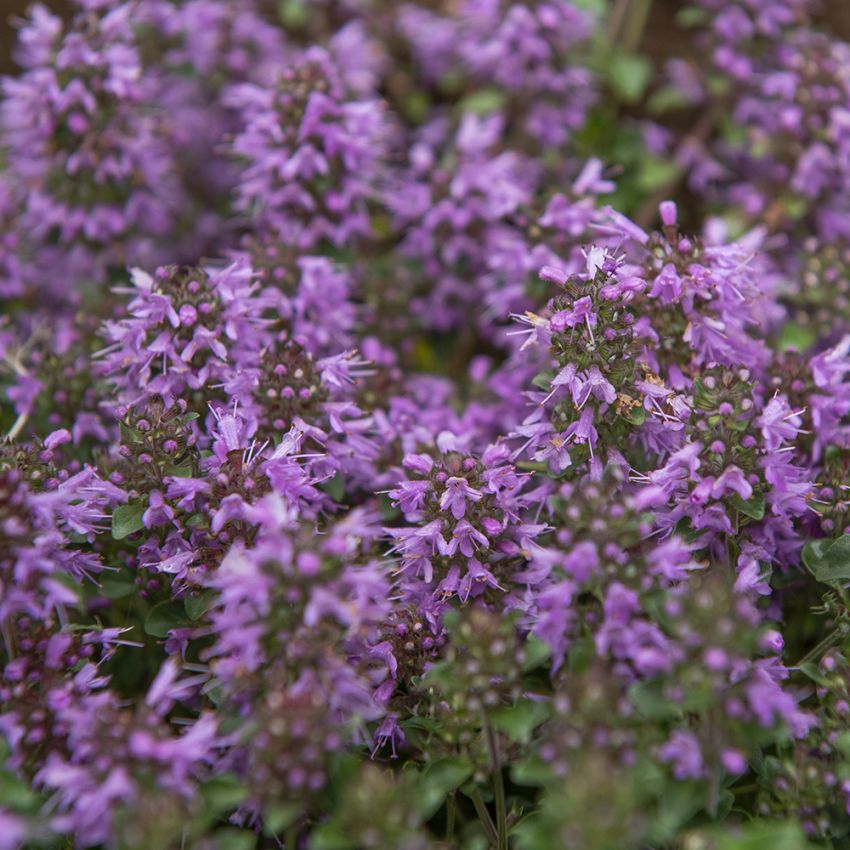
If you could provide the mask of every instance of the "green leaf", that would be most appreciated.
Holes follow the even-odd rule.
[[[109,599],[118,599],[126,597],[132,594],[136,591],[136,586],[132,581],[118,580],[105,580],[101,582],[99,590],[101,595]]]
[[[608,69],[608,77],[612,88],[619,98],[627,103],[635,103],[639,101],[645,92],[652,75],[652,64],[646,57],[642,56],[619,53],[612,56]]]
[[[660,799],[658,811],[652,821],[651,840],[660,844],[665,844],[675,836],[679,828],[701,809],[705,798],[705,793],[701,785],[695,782],[669,783]]]
[[[662,114],[672,110],[685,108],[689,105],[687,99],[679,88],[671,85],[662,87],[653,93],[648,102],[648,110],[654,114]]]
[[[433,346],[427,341],[423,339],[419,339],[414,343],[412,355],[414,365],[417,370],[436,372],[439,368],[439,360]]]
[[[210,811],[219,814],[231,811],[238,807],[247,798],[248,789],[238,778],[230,774],[221,774],[205,784],[201,791],[207,807]]]
[[[836,746],[845,757],[846,758],[850,757],[850,731],[845,731],[840,734],[835,743]]]
[[[424,780],[433,786],[443,789],[446,794],[450,791],[458,788],[472,775],[473,769],[472,765],[468,760],[457,757],[445,757],[429,763],[422,775]]]
[[[675,717],[678,712],[677,706],[663,695],[661,682],[649,680],[636,684],[629,689],[629,696],[634,706],[641,715],[651,720],[663,720]]]
[[[662,159],[652,156],[642,157],[637,183],[642,192],[652,192],[674,181],[681,167],[674,161]]]
[[[328,773],[329,783],[332,787],[341,788],[351,784],[357,780],[361,772],[362,762],[358,755],[353,753],[344,752],[336,755],[332,761]]]
[[[578,8],[591,13],[595,16],[601,17],[607,10],[606,0],[572,0],[573,4]]]
[[[552,779],[552,767],[537,756],[533,756],[525,760],[513,765],[510,770],[510,775],[513,782],[520,785],[539,787],[545,786]]]
[[[420,124],[426,121],[432,107],[430,100],[425,92],[417,90],[406,94],[401,103],[401,107],[405,117],[413,124]]]
[[[146,508],[145,503],[131,503],[116,507],[112,515],[112,535],[114,539],[121,540],[133,533],[141,530],[144,526],[142,518]]]
[[[144,629],[146,633],[152,636],[162,638],[167,637],[169,630],[190,626],[192,622],[188,619],[183,603],[171,600],[166,600],[155,605],[149,612],[145,620]]]
[[[624,414],[624,419],[636,427],[642,426],[646,418],[646,411],[642,405],[627,408]]]
[[[765,514],[765,498],[763,494],[759,493],[754,494],[750,499],[746,500],[736,493],[731,496],[730,502],[740,513],[757,521],[763,519]]]
[[[487,115],[501,109],[505,103],[505,96],[503,92],[498,89],[493,88],[491,89],[483,89],[475,92],[466,97],[461,101],[460,106],[461,110],[466,113],[471,113],[479,115]]]
[[[394,520],[401,515],[400,510],[396,507],[393,506],[392,501],[386,493],[378,495],[378,505],[384,522],[389,525]]]
[[[783,325],[778,341],[778,345],[781,351],[785,351],[794,350],[800,352],[805,352],[816,342],[817,336],[814,330],[797,325],[789,322]]]
[[[850,581],[850,534],[845,534],[835,540],[820,540],[812,541],[803,548],[802,559],[804,564],[817,580],[824,583]]]
[[[504,733],[512,743],[525,744],[529,742],[533,733],[549,716],[549,705],[543,702],[525,699],[519,701],[513,706],[500,709],[493,713],[492,718],[493,727]]]
[[[426,820],[430,818],[441,806],[450,792],[457,789],[472,776],[473,766],[469,761],[456,757],[446,757],[430,763],[421,776],[419,792],[417,798],[420,812]]]
[[[13,810],[23,812],[33,807],[38,802],[38,798],[28,786],[12,774],[2,771],[0,775],[0,804]]]
[[[302,808],[297,804],[280,802],[271,804],[264,809],[263,817],[264,821],[264,830],[267,835],[273,835],[282,832],[294,823],[298,819],[301,814]]]
[[[805,850],[810,846],[806,840],[801,827],[795,823],[767,823],[755,821],[751,823],[735,834],[724,834],[717,843],[717,850]]]
[[[347,836],[341,831],[340,827],[331,822],[318,825],[312,832],[309,845],[310,850],[350,850],[358,846],[353,837]]]
[[[722,789],[719,794],[716,813],[715,820],[722,821],[726,819],[731,811],[736,799],[735,794],[728,789]]]
[[[707,11],[696,6],[687,6],[675,13],[675,25],[685,28],[695,27],[705,25],[707,17]]]
[[[522,673],[528,673],[533,671],[547,663],[551,657],[551,650],[548,644],[541,639],[535,636],[531,636],[525,641],[524,650],[525,659],[522,665]]]
[[[441,729],[440,724],[431,717],[421,716],[413,716],[407,719],[402,720],[400,724],[405,731],[410,730],[421,730],[429,734],[437,734]]]
[[[297,0],[280,0],[278,7],[278,13],[281,21],[285,27],[291,27],[297,29],[303,27],[307,21],[307,12],[304,3]]]
[[[809,208],[806,199],[801,197],[790,196],[785,198],[784,207],[787,216],[795,220],[799,220],[806,213]]]
[[[553,850],[557,847],[564,847],[556,842],[556,838],[552,834],[552,829],[545,821],[539,812],[535,812],[526,817],[511,830],[511,836],[515,839],[518,850]]]
[[[217,597],[216,592],[208,589],[197,592],[191,592],[184,597],[184,606],[186,614],[191,620],[196,621],[200,619],[212,605]]]
[[[256,848],[257,838],[255,834],[247,831],[228,827],[219,829],[215,831],[215,844],[216,850],[253,850]]]
[[[817,567],[821,562],[825,551],[831,541],[827,539],[818,539],[809,542],[804,546],[801,555],[804,566],[814,575]]]
[[[517,468],[523,471],[546,473],[548,469],[548,465],[546,462],[526,461],[519,460],[515,463]]]
[[[535,375],[531,382],[533,386],[545,392],[550,390],[552,380],[555,374],[550,371],[545,372],[542,372]]]
[[[595,645],[592,639],[584,638],[579,638],[573,642],[568,655],[568,667],[571,672],[577,674],[585,671],[595,656]]]
[[[850,534],[844,534],[829,545],[824,554],[824,559],[831,570],[835,570],[850,567]]]
[[[193,475],[193,470],[191,462],[178,466],[167,466],[163,471],[164,475],[181,478],[191,478]]]
[[[345,483],[343,477],[337,472],[333,477],[325,481],[320,485],[322,490],[330,496],[335,502],[339,503],[343,500],[345,493]]]
[[[799,665],[799,671],[812,681],[823,687],[829,687],[830,683],[828,679],[823,674],[817,664],[811,661],[806,661]]]

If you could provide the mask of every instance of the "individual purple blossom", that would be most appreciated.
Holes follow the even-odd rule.
[[[658,754],[661,761],[671,763],[674,776],[680,780],[701,778],[703,770],[703,760],[699,743],[697,739],[692,733],[682,730],[675,730],[668,742],[659,748]]]
[[[445,489],[440,497],[439,506],[443,510],[449,509],[456,520],[461,520],[465,514],[467,501],[476,502],[481,500],[483,494],[470,486],[466,478],[460,477],[449,477],[445,482]]]

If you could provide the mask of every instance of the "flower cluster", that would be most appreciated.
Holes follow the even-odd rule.
[[[237,190],[236,209],[245,214],[253,231],[262,236],[266,234],[305,251],[326,240],[337,246],[371,233],[367,201],[375,194],[382,146],[386,135],[385,122],[379,102],[346,97],[341,76],[326,53],[314,48],[295,64],[281,70],[273,87],[246,84],[233,90],[228,102],[239,110],[243,129],[232,140],[233,155],[244,161]]]
[[[2,113],[4,159],[9,163],[10,193],[23,208],[15,223],[24,258],[38,265],[37,290],[48,297],[68,297],[67,284],[54,278],[55,267],[61,263],[72,281],[104,278],[109,266],[156,261],[173,255],[179,246],[172,238],[184,201],[161,118],[144,107],[151,95],[133,30],[132,6],[117,3],[94,5],[81,2],[69,26],[42,8],[21,32],[23,75],[5,80]]]
[[[0,849],[368,850],[639,850],[845,847],[850,826],[850,243],[847,196],[850,185],[850,50],[825,10],[806,0],[697,0],[681,22],[662,21],[659,3],[568,0],[74,0],[63,18],[36,4],[18,29],[18,75],[3,78],[0,95]]]
[[[540,529],[526,527],[522,522],[524,499],[521,492],[526,476],[518,473],[509,461],[510,453],[505,444],[487,448],[479,459],[450,450],[437,461],[427,455],[406,455],[402,463],[412,477],[401,482],[388,494],[411,526],[389,529],[400,558],[400,569],[410,582],[404,582],[408,595],[431,591],[434,599],[446,599],[456,596],[463,602],[487,593],[506,591],[499,579],[507,576],[525,541]]]

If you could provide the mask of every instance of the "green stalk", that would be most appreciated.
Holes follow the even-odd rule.
[[[616,43],[623,24],[626,17],[630,0],[615,0],[607,25],[607,31],[608,41],[612,44]]]
[[[841,634],[840,630],[836,629],[819,643],[794,665],[798,668],[802,665],[817,658],[839,641]]]
[[[493,773],[494,797],[495,795],[497,840],[496,842],[497,850],[508,850],[507,823],[507,812],[506,799],[499,748],[498,739],[491,726],[487,723],[486,732]]]
[[[471,795],[471,800],[489,840],[492,844],[496,844],[498,840],[497,832],[494,824],[481,796],[480,791],[476,788]]]
[[[629,14],[626,21],[621,40],[624,49],[628,52],[636,51],[641,42],[651,8],[652,0],[634,0],[630,5]]]
[[[298,827],[297,824],[291,826],[286,829],[284,837],[284,844],[285,850],[296,850],[298,835]]]
[[[447,806],[446,844],[448,848],[451,848],[454,842],[454,835],[456,819],[456,792],[452,791],[450,795]]]

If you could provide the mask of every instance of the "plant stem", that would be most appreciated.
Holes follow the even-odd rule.
[[[626,52],[634,52],[638,47],[642,39],[651,6],[653,0],[635,0],[630,6],[629,13],[623,30],[621,42]]]
[[[625,52],[632,52],[636,50],[642,38],[653,0],[616,0],[609,16],[606,29],[609,45],[621,45]]]
[[[803,664],[815,659],[840,640],[840,631],[836,629],[819,643],[802,658],[798,661],[795,667],[799,668]]]
[[[496,844],[498,840],[497,832],[490,815],[481,797],[480,791],[476,788],[471,795],[473,805],[491,844]]]
[[[759,790],[760,786],[756,783],[751,783],[740,786],[734,786],[730,789],[733,793],[738,794],[747,794],[752,793]]]
[[[607,28],[608,39],[611,44],[616,43],[619,34],[626,16],[630,0],[616,0],[608,21]]]
[[[29,416],[29,412],[22,412],[18,416],[10,429],[7,433],[5,438],[8,442],[16,439],[27,423]]]
[[[450,849],[454,841],[454,836],[456,817],[456,792],[452,791],[450,795],[447,806],[446,844]]]
[[[508,846],[507,833],[507,809],[498,738],[491,726],[487,723],[486,732],[492,767],[496,813],[497,843],[497,850],[507,850]]]

